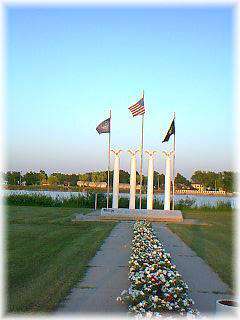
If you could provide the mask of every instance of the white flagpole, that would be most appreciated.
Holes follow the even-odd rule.
[[[172,171],[173,169],[172,176],[173,176],[172,179],[173,179],[172,182],[172,210],[174,210],[175,201],[174,197],[175,193],[175,155],[176,145],[175,132],[174,132],[173,149],[174,153],[173,158],[173,166],[171,167],[173,167]],[[174,123],[174,129],[175,127],[175,118],[176,116],[174,111],[174,119],[173,117]]]
[[[142,121],[141,134],[141,138],[140,155],[140,183],[139,200],[140,200],[139,205],[139,209],[143,208],[142,207],[142,171],[143,155],[143,144],[144,128],[144,113],[142,116]],[[143,92],[143,101],[144,99],[144,90]]]
[[[111,141],[111,109],[110,112],[110,116],[109,114],[110,122],[110,128],[108,138],[108,169],[107,186],[107,209],[109,209],[109,198],[110,182],[110,157]]]

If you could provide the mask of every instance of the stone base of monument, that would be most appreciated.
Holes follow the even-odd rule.
[[[103,220],[116,220],[120,221],[125,220],[129,221],[140,220],[145,220],[155,222],[182,222],[183,218],[182,214],[180,210],[159,210],[155,209],[151,210],[145,209],[129,209],[123,208],[113,209],[109,209],[103,208],[101,211],[100,219]]]

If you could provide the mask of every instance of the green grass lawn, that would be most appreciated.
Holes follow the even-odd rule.
[[[225,282],[233,289],[234,287],[234,258],[233,254],[234,230],[233,226],[234,224],[234,210],[219,211],[211,210],[206,211],[202,210],[196,210],[192,211],[191,210],[183,212],[184,218],[198,219],[200,221],[205,222],[209,225],[204,226],[192,225],[168,224],[169,228],[175,233],[180,236],[181,239],[195,251],[197,255],[204,259],[220,277]]]
[[[12,206],[6,208],[6,225],[7,249],[6,253],[7,263],[7,312],[47,312],[55,309],[63,298],[68,294],[70,290],[83,276],[88,266],[89,260],[93,257],[103,241],[108,235],[116,223],[106,222],[79,222],[75,224],[71,222],[71,216],[77,212],[86,213],[90,212],[90,209],[55,208],[41,207],[18,207]]]

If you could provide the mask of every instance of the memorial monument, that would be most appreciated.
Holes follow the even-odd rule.
[[[147,198],[147,204],[146,209],[142,209],[142,179],[143,149],[144,116],[145,112],[144,99],[144,92],[142,98],[128,108],[130,111],[133,117],[140,115],[142,120],[141,123],[141,141],[140,148],[137,150],[129,149],[128,152],[131,156],[130,167],[130,183],[129,208],[119,208],[119,181],[120,159],[120,154],[123,150],[119,149],[111,150],[114,156],[113,175],[112,198],[112,208],[109,208],[109,188],[110,148],[111,118],[111,112],[110,110],[109,118],[100,123],[96,128],[99,134],[104,133],[109,133],[108,146],[108,181],[107,204],[107,208],[103,208],[101,212],[101,219],[131,220],[146,219],[152,221],[173,221],[175,222],[183,220],[181,211],[177,210],[174,210],[174,180],[175,146],[175,113],[165,137],[162,142],[168,142],[171,136],[174,135],[173,151],[163,151],[162,153],[166,160],[165,173],[164,210],[154,209],[154,186],[153,182],[154,176],[154,162],[157,151],[146,150],[145,153],[148,158]],[[139,151],[140,157],[140,179],[139,202],[139,208],[136,208],[136,179],[137,161],[136,156]],[[171,211],[171,172],[172,174],[173,185],[172,200],[173,205]]]

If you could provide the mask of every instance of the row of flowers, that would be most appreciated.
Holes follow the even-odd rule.
[[[121,295],[117,300],[128,304],[130,313],[138,316],[157,317],[173,315],[198,315],[198,313],[193,307],[194,301],[188,297],[188,287],[176,269],[176,267],[171,261],[170,254],[166,252],[154,233],[151,224],[146,221],[137,221],[134,225],[133,231],[132,250],[131,256],[129,262],[129,274],[130,286],[128,290],[124,290]]]

